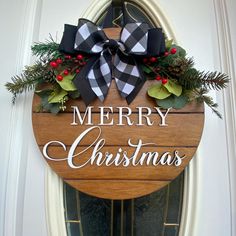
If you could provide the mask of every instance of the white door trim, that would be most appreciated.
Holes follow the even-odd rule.
[[[29,95],[23,95],[16,103],[16,105],[10,107],[9,111],[3,111],[10,113],[10,123],[9,132],[7,135],[7,145],[4,147],[7,160],[5,186],[5,195],[3,200],[4,204],[3,215],[3,227],[0,232],[7,236],[23,235],[23,226],[24,202],[27,164],[29,139],[28,135],[30,132],[31,126],[22,126],[25,122],[29,124],[31,123],[31,105],[32,97]],[[41,0],[21,0],[19,7],[17,1],[6,3],[6,6],[11,8],[11,13],[5,11],[4,13],[8,14],[8,21],[11,17],[15,16],[18,22],[14,23],[14,28],[10,29],[16,32],[15,38],[15,42],[17,49],[14,55],[10,55],[17,60],[12,62],[15,69],[15,73],[20,73],[25,65],[30,64],[31,57],[31,53],[30,49],[33,42],[37,36],[38,23],[41,10]],[[11,76],[9,74],[8,81]]]
[[[226,139],[227,149],[228,169],[229,175],[230,193],[231,232],[232,236],[236,236],[236,212],[235,214],[236,208],[236,101],[236,74],[234,57],[233,53],[232,40],[232,30],[230,23],[234,26],[235,22],[230,22],[230,17],[229,13],[230,9],[230,1],[226,0],[214,0],[214,11],[215,15],[217,40],[216,51],[217,56],[216,59],[216,63],[219,70],[224,72],[228,74],[231,79],[229,87],[223,91],[223,98],[221,102],[223,107],[224,117],[224,125],[226,129]]]

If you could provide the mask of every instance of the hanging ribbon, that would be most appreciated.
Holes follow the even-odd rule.
[[[127,23],[121,31],[120,40],[109,39],[103,30],[92,22],[85,19],[80,19],[78,26],[65,25],[65,30],[59,49],[65,53],[69,53],[73,54],[79,51],[93,55],[85,67],[75,77],[73,81],[86,105],[92,102],[97,97],[102,101],[104,100],[108,92],[111,81],[113,76],[120,94],[123,97],[127,99],[128,104],[132,102],[141,88],[145,81],[145,78],[140,67],[139,59],[143,57],[152,56],[157,56],[165,51],[165,45],[164,36],[160,28],[149,28],[148,24],[144,23]],[[112,55],[114,55],[114,59],[112,64]]]

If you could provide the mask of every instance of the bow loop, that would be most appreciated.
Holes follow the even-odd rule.
[[[145,23],[129,23],[122,29],[121,34],[121,41],[125,46],[127,53],[130,54],[143,55],[147,54],[148,36],[148,30],[151,28]]]
[[[99,53],[103,51],[103,48],[104,44],[108,39],[106,35],[102,29],[94,24],[94,23],[85,19],[80,19],[79,22],[78,26],[78,30],[76,34],[74,47],[75,49],[76,50],[88,53]]]

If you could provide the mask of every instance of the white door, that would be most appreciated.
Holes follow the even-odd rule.
[[[20,72],[22,68],[33,60],[30,54],[30,45],[35,41],[44,41],[50,34],[60,40],[64,23],[76,24],[79,17],[83,16],[95,20],[110,2],[105,0],[69,0],[65,1],[47,0],[0,0],[0,23],[1,27],[0,42],[1,61],[0,94],[1,99],[0,134],[1,165],[0,178],[0,235],[7,236],[39,236],[64,235],[61,183],[59,179],[50,172],[38,149],[34,139],[31,123],[31,108],[32,94],[28,94],[20,98],[15,106],[11,106],[11,95],[6,91],[4,84],[9,81],[11,76]],[[137,0],[136,2],[150,14],[158,13],[160,24],[168,31],[169,35],[174,35],[179,44],[188,50],[189,56],[194,56],[197,67],[202,70],[220,70],[229,74],[232,78],[230,86],[224,93],[211,93],[220,105],[219,109],[223,115],[223,120],[219,120],[207,107],[204,132],[198,152],[187,171],[185,186],[183,210],[180,236],[236,236],[236,114],[236,104],[235,100],[236,84],[234,61],[236,54],[236,30],[234,26],[236,6],[235,0],[187,0],[177,1],[155,0]]]

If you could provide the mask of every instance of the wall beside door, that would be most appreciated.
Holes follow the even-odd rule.
[[[185,205],[182,229],[182,236],[236,236],[235,222],[236,184],[236,160],[236,142],[235,138],[236,126],[235,78],[234,61],[236,50],[236,30],[234,26],[236,6],[236,2],[232,0],[185,0],[180,1],[152,0],[146,2],[159,6],[172,26],[179,44],[186,48],[190,56],[194,56],[198,69],[223,70],[232,76],[231,87],[222,94],[211,93],[220,104],[220,108],[225,120],[219,120],[207,108],[204,135],[197,156],[191,164],[189,170],[192,180],[190,186],[186,182]],[[11,96],[3,86],[10,78],[14,74],[20,73],[23,67],[31,62],[30,45],[35,41],[43,41],[51,33],[54,38],[61,38],[64,23],[76,24],[79,17],[94,1],[72,0],[65,1],[47,0],[0,0],[0,19],[1,33],[0,44],[1,60],[0,95],[1,99],[0,134],[1,165],[0,178],[0,235],[7,236],[22,235],[27,236],[48,235],[45,189],[45,176],[48,168],[35,143],[31,125],[31,105],[32,93],[21,97],[17,102],[16,106],[11,106]]]

